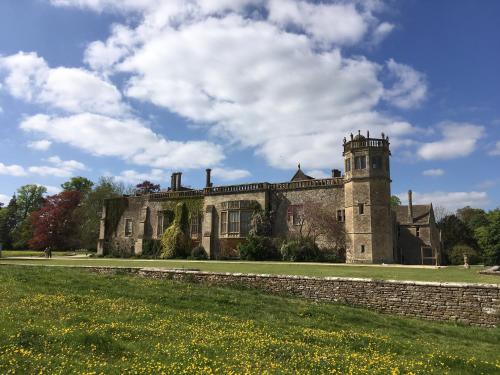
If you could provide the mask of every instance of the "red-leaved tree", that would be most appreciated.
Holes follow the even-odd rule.
[[[30,218],[33,228],[33,237],[29,242],[30,248],[41,250],[50,247],[56,249],[66,249],[71,248],[75,245],[76,234],[78,226],[78,219],[74,213],[75,208],[79,205],[81,198],[81,193],[77,191],[64,191],[59,194],[47,197],[41,209],[32,213]]]

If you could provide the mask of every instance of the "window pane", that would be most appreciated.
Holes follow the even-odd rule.
[[[381,156],[373,156],[372,159],[372,169],[381,169],[382,160]]]
[[[347,158],[345,162],[345,168],[346,172],[349,172],[351,169],[351,159],[349,158]]]
[[[126,219],[125,222],[125,236],[131,236],[132,234],[132,219]]]
[[[158,237],[162,236],[164,229],[164,216],[163,212],[159,212],[158,214],[157,231],[157,237]]]
[[[227,233],[227,212],[221,212],[221,233],[223,234]]]
[[[228,232],[231,233],[235,233],[239,232],[239,211],[230,211],[229,214],[229,219]]]
[[[245,236],[248,234],[251,228],[251,224],[252,212],[250,211],[241,211],[240,216],[240,221],[241,219],[240,226],[240,235]]]

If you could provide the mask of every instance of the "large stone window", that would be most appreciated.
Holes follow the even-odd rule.
[[[351,170],[351,159],[349,158],[348,157],[345,161],[345,170],[346,172],[350,172]]]
[[[362,156],[355,156],[354,161],[355,165],[355,169],[359,170],[360,169],[366,169],[366,156],[364,155]]]
[[[220,213],[220,234],[224,237],[246,237],[250,230],[252,217],[256,203],[255,201],[228,201],[222,203],[222,209]]]
[[[190,226],[191,233],[191,237],[194,238],[199,238],[201,233],[201,214],[198,212],[192,214]]]

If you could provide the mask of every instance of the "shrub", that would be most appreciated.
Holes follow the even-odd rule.
[[[326,248],[328,249],[320,249],[320,251],[321,259],[318,261],[333,263],[344,263],[346,262],[346,258],[345,249]]]
[[[180,225],[175,221],[164,233],[161,240],[162,245],[162,249],[161,258],[171,258],[184,257],[187,255],[190,243],[189,239],[184,233],[181,229]]]
[[[105,246],[108,255],[112,257],[116,257],[127,258],[131,257],[134,253],[134,240],[131,238],[117,238],[108,240]]]
[[[208,259],[208,256],[203,246],[199,245],[195,247],[194,247],[191,252],[191,259],[201,260],[205,260]]]
[[[160,256],[162,248],[161,240],[153,239],[144,239],[143,241],[142,252],[142,256],[148,258],[157,258]]]
[[[306,261],[321,261],[322,259],[321,252],[318,247],[313,240],[305,238],[300,239],[296,239],[283,243],[283,244],[280,250],[283,260],[291,261],[295,262]]]
[[[264,236],[259,236],[254,234],[250,234],[245,242],[239,244],[238,249],[240,253],[240,258],[247,260],[275,260],[281,258],[271,238]]]
[[[454,246],[451,250],[449,255],[450,263],[454,265],[464,265],[464,255],[467,255],[469,264],[476,264],[479,260],[478,252],[471,247],[463,244],[459,244]]]

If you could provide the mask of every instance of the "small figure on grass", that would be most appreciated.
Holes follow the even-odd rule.
[[[51,257],[52,259],[52,250],[50,246],[46,247],[44,251],[45,253],[45,257],[50,259]]]

